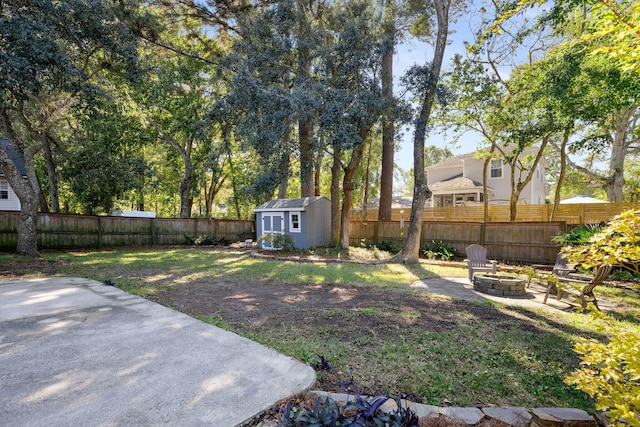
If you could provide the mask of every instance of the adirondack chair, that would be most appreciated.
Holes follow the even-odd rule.
[[[558,252],[554,265],[544,265],[536,264],[532,266],[536,272],[550,273],[560,277],[566,277],[570,274],[576,271],[575,267],[569,264],[569,260],[568,260],[563,252]]]
[[[495,274],[497,270],[497,261],[493,260],[487,260],[487,248],[477,244],[473,244],[466,247],[465,251],[467,256],[466,262],[467,262],[469,273],[469,281],[473,283],[473,275],[477,272],[490,272]]]
[[[580,300],[581,304],[583,310],[587,308],[587,304],[591,302],[599,309],[595,295],[593,292],[594,288],[602,283],[607,276],[612,272],[612,265],[602,264],[595,270],[593,278],[589,280],[580,280],[567,277],[563,277],[555,276],[558,283],[558,286],[553,280],[549,281],[546,294],[543,302],[546,303],[551,290],[555,288],[557,293],[556,297],[559,301],[562,297],[563,293],[567,293],[573,295]]]
[[[569,260],[568,260],[563,252],[559,252],[557,255],[556,260],[554,265],[547,265],[535,264],[531,266],[534,270],[540,277],[537,279],[544,282],[548,274],[551,274],[560,277],[569,277],[573,273],[577,271],[573,265],[569,264]]]

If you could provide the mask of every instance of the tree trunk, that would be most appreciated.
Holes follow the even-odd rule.
[[[51,210],[55,213],[60,213],[60,207],[58,191],[58,185],[55,161],[51,147],[52,140],[50,136],[46,135],[43,141],[43,144],[47,169],[51,201]]]
[[[602,187],[605,191],[609,202],[623,202],[624,174],[624,161],[629,148],[629,133],[633,131],[629,126],[630,121],[638,107],[636,106],[623,110],[613,119],[614,131],[614,136],[611,148],[611,156],[609,162],[609,168],[610,174],[607,178]]]
[[[550,136],[545,136],[542,140],[536,156],[524,180],[521,179],[524,172],[518,165],[518,157],[517,155],[510,164],[511,170],[511,187],[512,189],[510,199],[510,222],[516,222],[517,210],[517,203],[523,190],[533,177],[540,161],[543,157],[544,150],[548,144]],[[516,170],[518,174],[517,183],[515,178]]]
[[[448,0],[434,0],[434,5],[436,9],[437,23],[437,36],[434,57],[431,67],[431,78],[429,84],[424,93],[420,112],[415,124],[414,143],[414,192],[407,236],[402,249],[393,259],[405,263],[417,263],[419,259],[419,254],[422,226],[422,218],[425,200],[432,194],[427,187],[424,165],[426,129],[430,116],[444,56],[448,33],[449,4]]]
[[[344,171],[343,182],[343,198],[341,214],[340,241],[340,246],[344,249],[348,249],[349,245],[349,217],[353,199],[353,191],[355,187],[354,179],[361,161],[368,133],[363,131],[360,136],[362,140],[361,144],[357,148],[352,151],[351,158],[347,166]]]
[[[390,110],[383,115],[382,132],[382,160],[380,184],[380,193],[378,219],[380,221],[390,221],[392,212],[393,182],[394,158],[394,140],[395,128],[393,114]],[[382,60],[382,88],[385,98],[391,100],[393,96],[393,55],[395,43],[395,14],[393,11],[393,0],[387,0],[385,11],[385,51]]]
[[[0,166],[8,182],[20,200],[21,208],[20,218],[18,226],[18,239],[16,252],[21,255],[40,257],[37,246],[37,210],[38,202],[37,193],[29,180],[25,180],[11,159],[3,149],[0,149]],[[7,111],[2,107],[0,107],[0,118],[5,132],[14,145],[18,153],[22,154],[25,165],[25,168],[33,168],[33,162],[24,158],[24,146],[14,129]]]
[[[227,175],[223,175],[219,180],[216,180],[215,176],[211,178],[211,182],[207,190],[205,186],[205,207],[206,215],[209,219],[211,216],[213,203],[217,195],[226,181]]]
[[[308,119],[301,119],[298,123],[298,127],[300,158],[300,167],[301,197],[313,197],[315,193],[313,166],[312,121]],[[298,76],[304,83],[309,80],[311,72],[311,53],[308,47],[303,44],[298,50]],[[306,9],[309,5],[309,0],[297,0],[297,16],[300,35],[306,32]]]
[[[287,198],[288,187],[289,175],[290,157],[288,153],[282,156],[279,167],[281,172],[280,183],[278,189],[278,199],[283,199]]]
[[[190,197],[190,192],[192,180],[192,166],[190,156],[190,148],[186,151],[181,151],[184,163],[183,175],[181,179],[180,188],[180,218],[190,218],[190,208],[191,204]]]
[[[340,241],[340,174],[342,169],[341,164],[341,149],[337,147],[334,147],[333,156],[333,160],[331,170],[331,191],[330,189],[331,197],[331,246],[337,246]]]
[[[319,151],[316,157],[314,167],[314,192],[315,196],[321,196],[320,179],[321,169],[323,156],[321,151]]]
[[[567,157],[566,150],[570,134],[566,131],[559,151],[560,151],[560,170],[555,190],[552,211],[549,221],[554,221],[557,214],[558,207],[560,202],[561,193],[561,189],[564,179],[566,173],[567,161]]]
[[[371,176],[371,168],[372,146],[372,141],[370,140],[368,144],[368,149],[366,165],[365,170],[365,180],[363,188],[362,199],[362,215],[361,217],[362,221],[366,220],[367,213],[368,201],[370,196]]]
[[[230,168],[232,188],[233,194],[233,203],[236,210],[236,219],[240,220],[241,218],[239,202],[237,185],[235,171],[231,155],[231,149],[227,153]]]

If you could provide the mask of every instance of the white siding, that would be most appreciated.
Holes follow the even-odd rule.
[[[0,183],[6,183],[8,190],[8,199],[0,199],[0,211],[20,211],[21,207],[20,202],[17,196],[11,187],[4,178],[0,178]]]

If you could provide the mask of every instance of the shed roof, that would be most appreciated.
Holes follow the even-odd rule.
[[[15,146],[10,140],[6,139],[0,138],[0,148],[4,151],[14,164],[22,176],[26,176],[26,170],[23,159],[17,150]],[[0,174],[4,175],[4,173],[0,167]]]
[[[303,211],[310,205],[322,199],[329,201],[326,197],[319,196],[321,197],[307,197],[303,198],[281,199],[275,199],[254,208],[254,212],[273,211]]]

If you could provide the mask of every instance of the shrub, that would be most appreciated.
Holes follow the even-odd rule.
[[[616,216],[604,227],[589,238],[588,243],[577,246],[571,246],[565,249],[566,255],[570,260],[587,268],[592,268],[602,263],[621,267],[640,275],[640,211],[629,210]]]
[[[391,241],[381,241],[370,246],[376,248],[382,251],[394,254],[399,253],[402,248],[402,243]]]
[[[259,248],[262,242],[268,242],[271,246],[273,248],[282,250],[284,252],[295,252],[294,242],[291,236],[286,234],[272,233],[266,233],[261,236],[258,240],[258,246]]]
[[[442,241],[432,241],[432,244],[426,245],[422,252],[423,252],[424,256],[430,259],[436,259],[449,260],[454,257],[457,253],[456,249],[448,244]]]
[[[614,425],[640,426],[640,334],[632,332],[610,322],[605,315],[592,309],[593,316],[600,318],[599,329],[610,337],[610,341],[606,344],[592,339],[585,339],[575,344],[575,350],[581,354],[581,367],[565,378],[565,383],[575,386],[597,400],[596,409],[603,411],[609,411],[608,416]]]
[[[552,241],[556,242],[563,246],[575,246],[587,244],[589,243],[589,239],[595,234],[602,229],[602,225],[590,224],[581,225],[574,228],[568,233],[552,237]]]
[[[332,426],[336,427],[357,426],[417,427],[419,422],[417,415],[408,408],[403,408],[400,398],[397,402],[397,409],[386,412],[380,408],[389,399],[381,396],[368,398],[360,397],[342,406],[328,396],[324,398],[318,397],[313,409],[300,408],[289,402],[284,409],[281,421],[276,426],[281,427],[300,427],[323,426]]]
[[[203,246],[222,245],[227,246],[233,242],[227,237],[223,236],[219,237],[208,235],[191,236],[185,235],[185,245]]]

